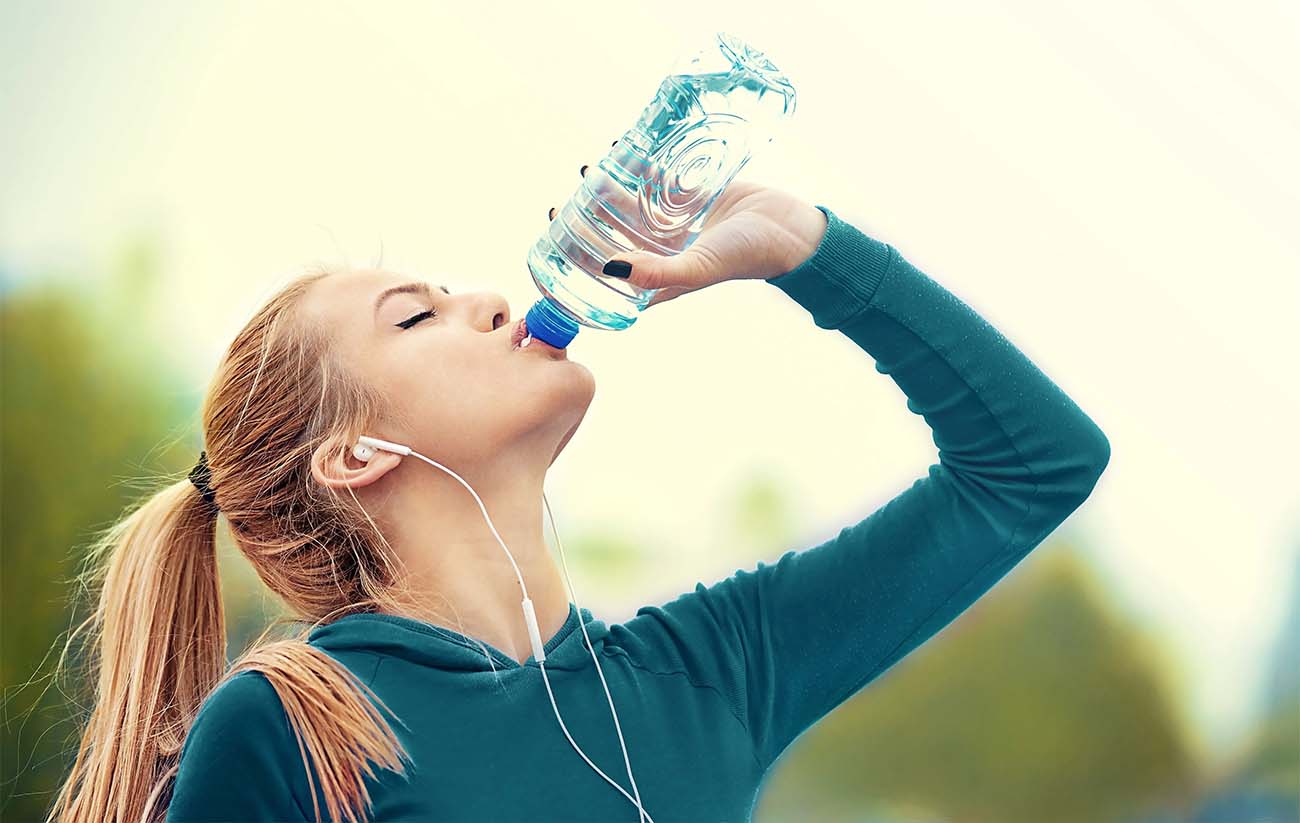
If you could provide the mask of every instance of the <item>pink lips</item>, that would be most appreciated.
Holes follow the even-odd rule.
[[[567,359],[567,348],[557,348],[543,341],[539,338],[533,337],[530,342],[528,348],[534,348],[546,352],[556,359]],[[513,351],[520,351],[520,343],[529,335],[524,317],[519,319],[512,330],[511,339]]]

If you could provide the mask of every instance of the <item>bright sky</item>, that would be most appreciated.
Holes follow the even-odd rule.
[[[1168,636],[1184,662],[1195,714],[1212,748],[1244,728],[1287,597],[1300,529],[1297,366],[1300,349],[1300,91],[1300,13],[1294,3],[1056,3],[720,3],[576,3],[470,7],[457,3],[240,4],[6,3],[0,33],[0,266],[19,278],[59,265],[94,267],[138,229],[162,235],[169,277],[159,332],[201,389],[231,335],[278,282],[317,258],[383,264],[461,289],[495,289],[521,314],[537,296],[522,261],[547,219],[579,184],[578,166],[596,161],[639,114],[674,58],[724,28],[740,35],[784,69],[799,93],[796,115],[742,174],[825,205],[901,252],[1004,332],[1100,424],[1114,447],[1110,468],[1091,499],[1061,530],[1082,536],[1133,618]],[[598,392],[581,430],[553,469],[548,491],[561,530],[603,523],[641,535],[672,561],[640,591],[644,603],[717,579],[759,558],[710,555],[720,508],[739,479],[760,468],[778,474],[799,503],[809,546],[859,519],[911,484],[938,457],[923,420],[907,411],[903,394],[849,340],[816,328],[801,308],[766,283],[729,283],[653,308],[627,333],[584,332],[570,351],[597,375]],[[616,620],[637,605],[608,603],[574,570],[581,603]]]

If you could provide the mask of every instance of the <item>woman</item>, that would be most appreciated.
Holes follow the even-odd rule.
[[[638,611],[629,622],[608,625],[570,604],[541,530],[543,476],[582,420],[595,388],[589,370],[547,346],[518,347],[510,309],[498,295],[403,287],[411,278],[375,270],[311,273],[291,283],[254,315],[222,360],[203,408],[205,455],[190,476],[160,490],[104,536],[99,608],[92,619],[100,655],[99,690],[75,764],[50,816],[65,820],[633,820],[639,809],[579,760],[553,717],[551,698],[586,755],[619,776],[624,757],[605,705],[605,685],[614,699],[641,805],[660,821],[748,819],[766,771],[796,737],[962,613],[1087,499],[1109,459],[1109,442],[1092,420],[998,331],[897,253],[832,213],[780,191],[738,180],[731,183],[695,244],[673,258],[628,252],[631,284],[660,289],[652,305],[728,279],[764,279],[804,307],[819,328],[839,331],[873,358],[932,429],[940,461],[887,504],[824,542]],[[298,637],[255,644],[228,669],[214,546],[218,511],[261,578],[303,622]],[[384,451],[363,463],[350,452],[360,434],[396,441],[454,467],[482,497],[535,602],[550,682],[544,685],[519,608],[519,585],[473,497],[449,475]],[[597,678],[585,639],[604,669]]]

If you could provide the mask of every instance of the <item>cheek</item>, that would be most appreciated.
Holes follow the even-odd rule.
[[[468,385],[461,371],[449,363],[431,363],[426,361],[410,364],[399,377],[390,383],[387,401],[418,429],[426,431],[460,423],[465,415],[463,400],[474,391],[473,385]]]

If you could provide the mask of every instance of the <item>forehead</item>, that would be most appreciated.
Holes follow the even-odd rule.
[[[438,288],[425,278],[395,272],[372,269],[360,269],[333,273],[312,283],[304,297],[302,308],[308,322],[317,321],[339,322],[346,316],[353,316],[368,324],[371,320],[376,299],[385,289],[414,282],[426,282],[433,288]]]

